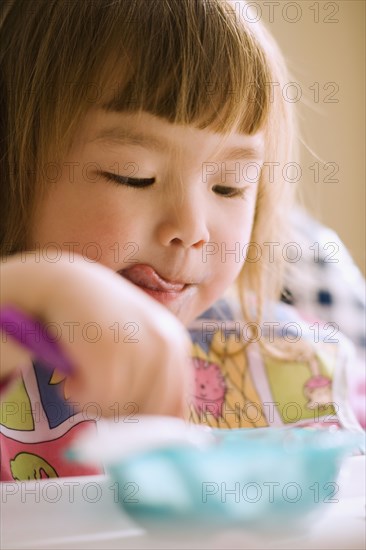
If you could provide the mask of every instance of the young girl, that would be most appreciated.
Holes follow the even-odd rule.
[[[295,186],[285,180],[281,167],[294,159],[295,127],[290,103],[285,101],[280,90],[288,79],[283,61],[275,44],[259,23],[248,23],[243,17],[243,3],[220,0],[50,0],[6,2],[2,15],[1,49],[1,305],[15,305],[47,325],[75,368],[69,377],[48,370],[3,333],[1,376],[11,381],[2,395],[1,479],[22,479],[91,473],[90,469],[72,465],[62,453],[79,431],[103,414],[131,421],[137,412],[185,416],[188,420],[220,427],[251,427],[354,422],[333,373],[344,372],[348,347],[326,344],[317,352],[299,319],[273,313],[269,307],[281,290],[282,243],[288,242],[287,215],[292,208]],[[183,325],[189,328],[193,344],[193,362],[186,359],[189,350]],[[238,293],[218,301],[235,282]]]

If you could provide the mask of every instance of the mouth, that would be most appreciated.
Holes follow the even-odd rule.
[[[122,276],[137,286],[142,290],[162,303],[166,303],[174,300],[183,295],[192,284],[181,281],[174,280],[164,277],[151,266],[146,264],[134,264],[134,265],[118,272]]]

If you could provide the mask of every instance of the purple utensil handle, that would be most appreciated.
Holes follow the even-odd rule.
[[[37,359],[50,368],[58,370],[64,374],[69,375],[74,371],[73,366],[51,334],[47,327],[34,318],[13,306],[3,306],[0,310],[0,330],[5,334],[29,350],[34,356]]]

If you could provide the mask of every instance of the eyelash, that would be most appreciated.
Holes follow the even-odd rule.
[[[118,185],[125,185],[130,187],[139,188],[145,188],[151,186],[155,182],[155,178],[132,178],[125,176],[123,176],[116,174],[105,172],[101,174],[109,181]]]
[[[217,191],[219,189],[224,192],[218,194],[225,198],[244,198],[246,192],[246,188],[236,188],[221,186],[214,186],[213,189],[214,191],[215,187]]]
[[[129,187],[138,188],[145,188],[151,186],[155,182],[155,178],[132,178],[125,176],[120,175],[107,172],[103,172],[102,175],[104,177],[109,181],[117,185],[124,185]],[[215,191],[220,190],[219,195],[225,198],[243,198],[246,192],[246,188],[240,188],[228,187],[216,185],[212,189]]]

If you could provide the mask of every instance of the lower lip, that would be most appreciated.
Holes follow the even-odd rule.
[[[164,305],[168,305],[174,302],[183,297],[186,293],[190,285],[186,285],[179,291],[170,291],[156,290],[141,286],[137,285],[136,286]]]

